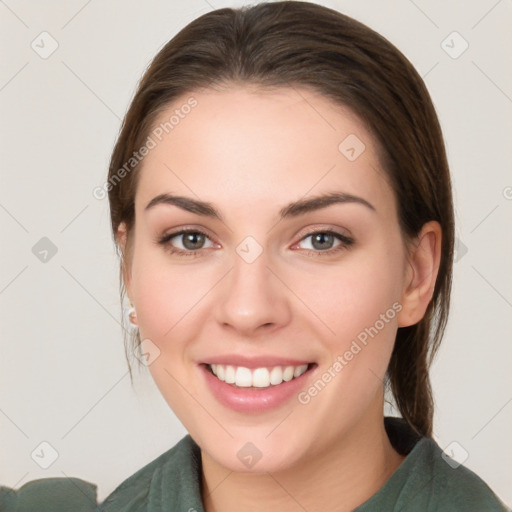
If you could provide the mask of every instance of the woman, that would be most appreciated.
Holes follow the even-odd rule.
[[[440,126],[425,85],[406,58],[384,38],[358,22],[328,8],[301,2],[275,2],[237,10],[220,8],[190,23],[160,51],[146,72],[127,113],[112,155],[107,184],[113,234],[121,256],[122,295],[130,299],[129,319],[135,328],[131,350],[148,368],[166,401],[190,433],[177,445],[127,479],[100,506],[104,511],[223,510],[389,511],[394,510],[507,510],[480,477],[446,457],[432,438],[433,406],[428,370],[443,335],[449,309],[454,238],[454,222],[450,178]],[[384,418],[383,407],[389,390],[402,419]]]

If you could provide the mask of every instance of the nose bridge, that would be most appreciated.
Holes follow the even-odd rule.
[[[233,267],[226,279],[221,300],[218,310],[218,321],[223,324],[228,324],[240,331],[252,331],[263,325],[272,324],[276,326],[287,322],[289,318],[289,310],[285,292],[279,284],[268,267],[272,265],[267,253],[252,237],[248,237],[237,246],[233,259]]]

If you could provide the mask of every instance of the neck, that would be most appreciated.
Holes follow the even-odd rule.
[[[206,512],[231,512],[242,510],[250,510],[255,512],[281,509],[293,511],[325,512],[334,511],[338,512],[351,511],[363,503],[380,489],[405,458],[394,450],[385,431],[381,410],[379,414],[361,421],[345,435],[332,444],[324,451],[305,461],[279,472],[254,474],[250,473],[235,473],[219,465],[204,452],[202,452],[203,484],[203,501]]]

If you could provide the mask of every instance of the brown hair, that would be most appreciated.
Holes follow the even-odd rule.
[[[134,201],[140,164],[116,182],[112,181],[137,149],[143,145],[157,116],[179,96],[202,88],[238,84],[262,87],[300,86],[312,88],[336,103],[348,107],[364,121],[380,148],[380,160],[396,196],[400,226],[405,240],[413,240],[427,221],[437,220],[442,228],[441,261],[433,297],[422,320],[413,326],[399,328],[387,375],[389,384],[400,413],[414,430],[423,435],[432,436],[433,401],[428,370],[442,337],[448,318],[452,273],[454,234],[454,218],[449,171],[442,134],[436,113],[424,83],[410,62],[386,39],[363,24],[332,9],[306,2],[286,1],[259,4],[238,9],[224,8],[210,12],[192,21],[161,49],[144,74],[124,120],[111,159],[109,170],[109,197],[112,229],[115,240],[119,223],[126,222],[128,235],[127,252],[121,259],[121,300],[124,296],[122,267],[129,252],[130,236],[135,220]],[[137,332],[133,341],[132,350],[141,343]]]

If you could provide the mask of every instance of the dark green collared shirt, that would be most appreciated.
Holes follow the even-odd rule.
[[[201,497],[201,460],[200,449],[188,434],[172,448],[142,468],[123,482],[99,505],[96,500],[96,486],[80,479],[52,478],[35,480],[24,485],[17,491],[0,486],[0,512],[204,512]],[[389,438],[396,450],[407,457],[379,491],[353,512],[405,512],[409,511],[434,512],[512,512],[499,499],[481,478],[465,467],[446,457],[441,449],[431,438],[417,438],[404,421],[394,418],[385,418],[385,424]]]

